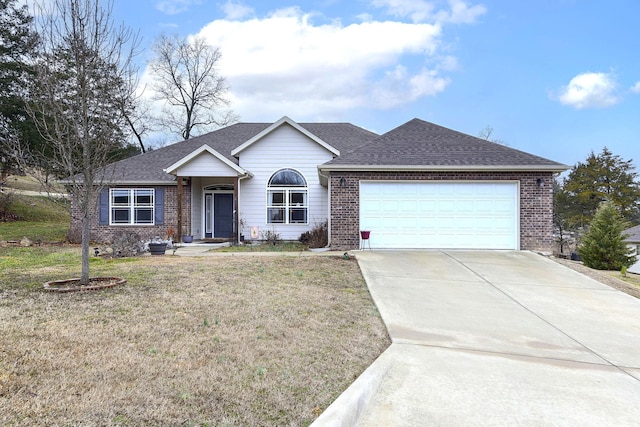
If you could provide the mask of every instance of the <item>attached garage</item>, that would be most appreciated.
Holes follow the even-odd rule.
[[[429,248],[452,249],[519,249],[519,182],[482,182],[450,181],[446,182],[360,181],[360,229],[371,231],[370,242],[372,248]]]

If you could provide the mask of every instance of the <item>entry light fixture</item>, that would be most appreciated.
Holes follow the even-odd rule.
[[[545,182],[543,178],[538,178],[536,181],[536,182],[538,186],[538,187],[543,188],[544,188],[545,184]]]
[[[341,177],[339,181],[339,186],[341,187],[345,187],[346,185],[346,179],[343,177]]]

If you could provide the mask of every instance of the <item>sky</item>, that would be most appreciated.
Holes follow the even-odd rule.
[[[221,50],[220,73],[226,76],[232,108],[243,122],[273,122],[286,115],[296,121],[348,122],[382,134],[416,117],[475,136],[488,127],[494,130],[489,138],[501,140],[505,145],[572,166],[606,147],[624,160],[632,159],[636,167],[640,167],[640,23],[640,1],[627,0],[269,0],[114,0],[113,18],[139,32],[142,39],[140,57],[142,80],[147,80],[146,63],[151,57],[150,45],[161,33],[203,37]]]

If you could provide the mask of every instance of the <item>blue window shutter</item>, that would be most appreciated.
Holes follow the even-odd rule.
[[[155,190],[154,204],[155,206],[155,216],[154,220],[156,225],[162,225],[164,222],[164,187],[156,187]]]
[[[100,191],[99,197],[99,225],[108,225],[109,221],[109,188],[105,188]]]

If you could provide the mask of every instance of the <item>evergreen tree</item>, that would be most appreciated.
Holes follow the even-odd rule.
[[[627,267],[635,262],[635,257],[625,243],[624,240],[623,230],[628,226],[612,202],[603,202],[598,208],[592,221],[587,231],[583,237],[582,242],[579,248],[579,253],[585,265],[591,268],[603,270],[620,270],[623,266]]]
[[[623,160],[620,156],[612,154],[610,150],[605,147],[600,154],[591,153],[584,163],[578,162],[571,170],[562,188],[567,194],[562,196],[561,202],[566,215],[564,219],[575,228],[587,226],[593,218],[598,207],[604,201],[612,202],[626,221],[634,223],[640,221],[640,187],[637,181],[637,175],[632,160]]]
[[[37,36],[30,28],[32,20],[26,5],[18,6],[18,0],[0,0],[0,123],[0,142],[10,138],[19,138],[28,141],[29,145],[37,145],[42,141],[33,123],[28,117],[23,99],[26,93],[28,83],[33,77],[29,64],[33,56],[35,46],[37,42]],[[0,180],[14,166],[8,144],[0,144]]]

